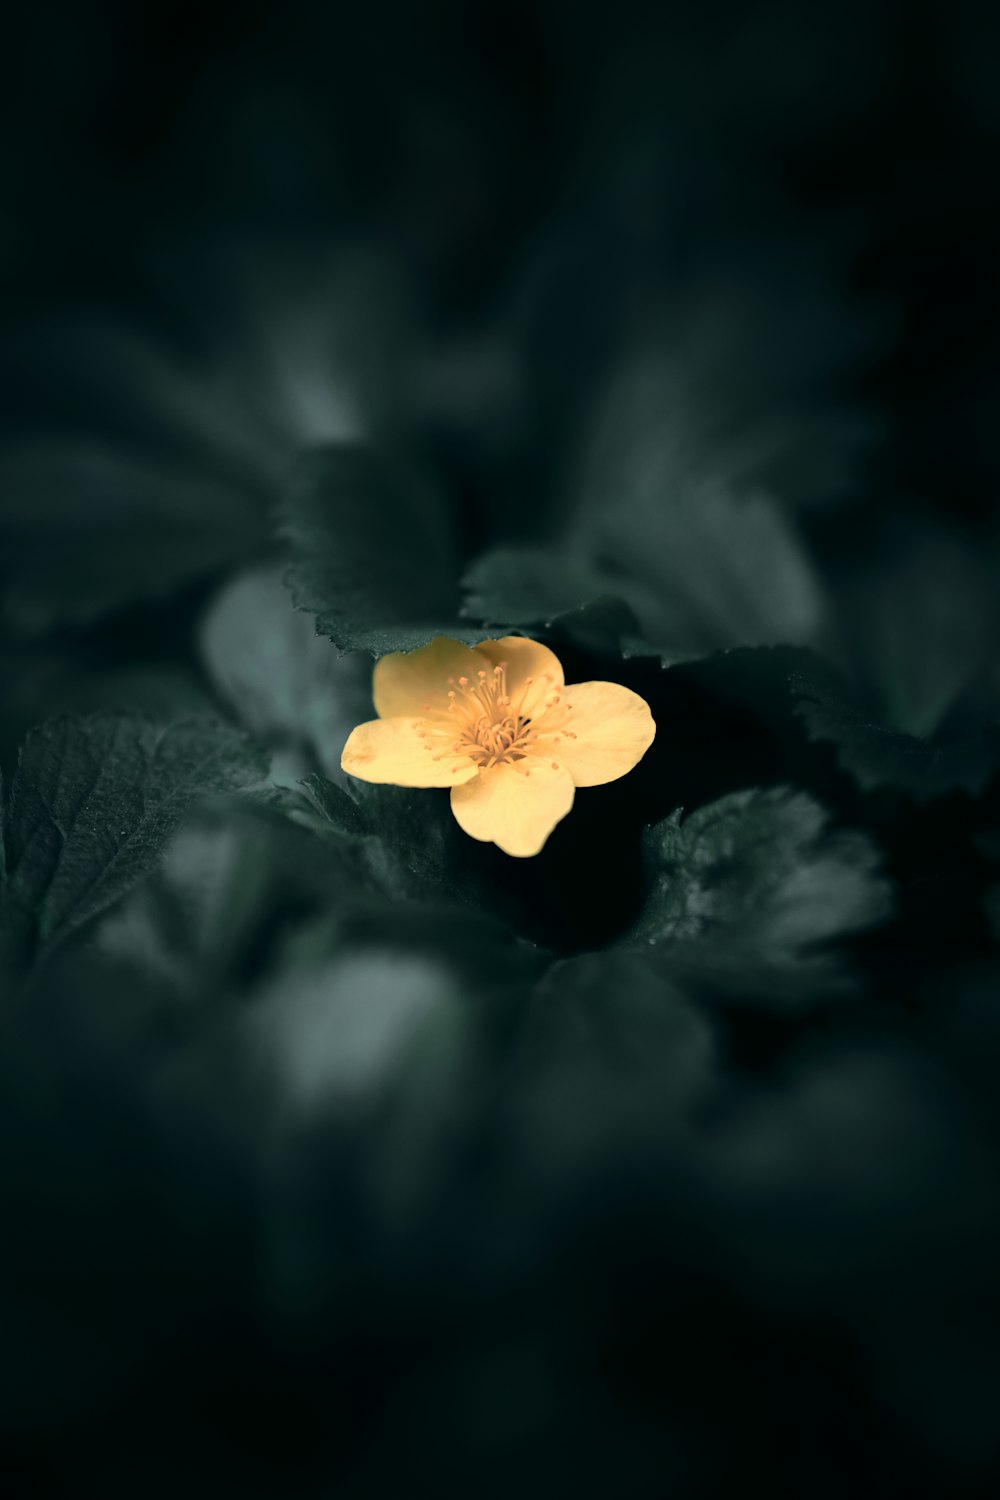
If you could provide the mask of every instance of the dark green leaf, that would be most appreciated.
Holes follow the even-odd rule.
[[[0,595],[26,626],[85,621],[132,602],[157,597],[253,555],[267,543],[267,515],[292,458],[306,445],[398,423],[411,368],[409,299],[391,257],[337,245],[198,235],[157,257],[151,290],[164,308],[169,340],[156,325],[63,308],[31,321],[30,336],[5,343],[2,375],[27,403],[17,439],[0,437]]]
[[[466,597],[463,614],[490,623],[504,622],[514,626],[547,625],[593,601],[614,594],[614,578],[594,562],[567,554],[563,557],[541,548],[501,547],[481,556],[462,579]]]
[[[85,440],[47,440],[7,449],[0,456],[0,584],[4,605],[20,626],[41,632],[63,622],[78,624],[135,601],[159,597],[254,552],[266,539],[263,509],[241,486],[204,469],[163,456]]]
[[[893,730],[862,709],[855,692],[819,662],[807,673],[794,672],[789,679],[798,701],[796,712],[803,718],[812,740],[835,744],[838,761],[865,791],[894,787],[921,803],[959,791],[978,796],[991,780],[1000,761],[1000,727],[987,719],[950,739],[942,735],[927,740]]]
[[[818,583],[791,525],[774,502],[761,495],[739,497],[719,486],[661,490],[653,473],[619,485],[609,483],[605,513],[594,512],[585,549],[500,549],[481,558],[467,576],[467,612],[488,620],[506,620],[519,625],[548,624],[606,595],[622,601],[635,617],[642,642],[667,665],[697,659],[717,650],[745,646],[812,643],[824,624],[824,606]]]
[[[103,950],[143,972],[161,978],[185,995],[201,995],[213,1001],[253,980],[267,980],[272,960],[292,924],[341,910],[345,904],[364,897],[371,885],[353,848],[318,837],[303,815],[306,801],[287,789],[273,789],[263,798],[252,794],[193,809],[173,832],[154,873],[103,921],[98,938]]]
[[[216,710],[195,665],[175,656],[135,658],[126,632],[115,633],[113,655],[98,633],[46,639],[0,639],[0,680],[4,684],[0,709],[0,760],[10,766],[16,765],[17,752],[30,728],[48,718],[106,712],[137,713],[163,723],[204,715],[214,716]]]
[[[366,870],[375,886],[389,895],[407,898],[468,901],[472,898],[455,867],[451,853],[457,836],[446,797],[392,786],[352,784],[348,792],[324,776],[314,775],[302,782],[308,805],[298,810],[295,818],[319,832],[357,844]]]
[[[288,580],[295,606],[316,615],[316,630],[330,637],[342,651],[368,651],[377,657],[390,651],[415,649],[439,634],[475,643],[483,634],[457,625],[456,557],[446,506],[440,493],[420,474],[366,447],[345,445],[314,450],[301,461],[281,509],[281,530],[292,552]]]
[[[200,640],[202,658],[220,693],[246,727],[257,736],[281,746],[299,747],[310,753],[311,764],[332,773],[339,771],[341,752],[352,727],[372,715],[370,665],[360,658],[344,659],[329,640],[317,634],[312,619],[296,610],[276,571],[263,569],[243,574],[224,588],[203,622]]]
[[[837,938],[881,923],[892,913],[890,885],[879,873],[879,852],[865,833],[829,829],[827,812],[808,795],[785,788],[735,792],[683,818],[680,809],[648,832],[646,855],[654,884],[634,936],[648,943],[669,972],[721,990],[794,1002],[838,987],[842,977],[837,957],[827,946]]]
[[[950,712],[995,659],[998,645],[998,601],[995,560],[990,551],[955,525],[911,515],[890,517],[868,528],[844,565],[831,569],[847,661],[878,722],[896,733],[923,741],[942,729]]]
[[[193,719],[165,727],[126,714],[95,716],[52,720],[31,731],[23,747],[5,813],[5,875],[0,904],[0,924],[6,948],[22,963],[50,950],[105,910],[153,869],[169,836],[195,798],[230,791],[261,778],[266,770],[265,756],[238,732],[208,720]]]
[[[321,826],[350,838],[364,839],[377,836],[377,803],[385,802],[387,812],[393,805],[393,799],[379,796],[377,789],[371,788],[373,796],[369,799],[351,795],[338,784],[323,776],[314,775],[305,779],[302,784],[307,804],[321,820]]]

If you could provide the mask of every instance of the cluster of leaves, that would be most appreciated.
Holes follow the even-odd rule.
[[[484,126],[463,169],[492,206],[482,229],[390,204],[411,237],[380,233],[356,203],[333,225],[233,236],[243,200],[190,247],[175,203],[157,252],[131,245],[132,291],[109,310],[96,295],[11,327],[0,362],[0,1319],[0,1479],[12,1495],[210,1493],[394,1497],[414,1489],[436,1496],[725,1495],[763,1479],[774,1494],[840,1496],[864,1476],[908,1497],[991,1493],[1000,1478],[998,993],[1000,769],[996,510],[901,493],[914,434],[890,396],[913,311],[849,290],[857,247],[782,201],[774,167],[789,111],[812,143],[879,113],[881,28],[870,7],[851,3],[828,37],[798,36],[796,69],[778,67],[765,5],[723,56],[712,25],[657,39],[670,89],[626,47],[594,100],[605,34],[582,13],[566,33],[545,6],[534,24],[566,63],[596,128],[550,217],[513,246],[473,311],[441,286],[483,265],[510,207]],[[471,642],[506,632],[545,638],[574,680],[619,680],[649,701],[659,732],[628,778],[584,792],[537,859],[513,860],[459,831],[444,794],[354,783],[339,768],[346,735],[371,713],[372,659],[444,635]],[[265,195],[213,141],[184,167],[206,190]],[[413,152],[434,139],[414,93]],[[718,83],[707,118],[698,81],[709,57]],[[300,126],[327,141],[315,99]]]

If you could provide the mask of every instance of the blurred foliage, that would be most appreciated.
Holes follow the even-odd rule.
[[[0,1483],[10,1496],[457,1497],[809,1495],[993,1496],[1000,1490],[1000,1108],[1000,838],[998,308],[996,17],[934,3],[506,4],[291,4],[23,8],[6,20],[0,95]],[[346,735],[371,714],[372,658],[446,634],[472,642],[507,631],[544,638],[575,681],[616,680],[644,696],[658,724],[653,749],[621,782],[583,791],[538,858],[516,861],[461,834],[443,794],[353,782],[339,770]]]
[[[882,923],[891,913],[890,887],[876,875],[877,851],[864,834],[853,831],[826,832],[826,812],[810,797],[777,788],[731,794],[682,818],[679,811],[649,831],[646,841],[652,887],[635,933],[656,949],[657,962],[680,972],[691,985],[704,981],[759,1000],[803,999],[838,980],[821,945],[855,929]]]
[[[3,881],[0,887],[0,930],[4,958],[15,972],[19,961],[30,965],[80,928],[87,926],[155,867],[167,836],[192,801],[260,779],[266,765],[263,755],[231,727],[209,721],[179,721],[164,727],[134,717],[106,715],[47,721],[27,736],[3,815]]]
[[[419,647],[437,635],[454,633],[454,543],[443,498],[428,487],[412,469],[398,468],[372,450],[340,448],[312,453],[292,483],[284,506],[282,527],[292,558],[288,579],[294,605],[317,615],[317,630],[330,637],[341,650],[368,650],[375,656]],[[458,632],[471,642],[482,637],[466,629]]]

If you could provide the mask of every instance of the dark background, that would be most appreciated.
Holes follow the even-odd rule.
[[[0,757],[8,798],[0,1107],[0,1467],[11,1495],[499,1496],[805,1494],[989,1495],[1000,1480],[998,911],[998,166],[997,14],[973,4],[383,4],[26,7],[5,16],[0,78]],[[644,693],[659,725],[655,751],[622,783],[586,794],[537,861],[513,861],[458,834],[435,793],[352,797],[338,766],[346,730],[370,714],[370,657],[472,620],[473,640],[504,627],[550,638],[573,680],[609,677]],[[51,809],[120,754],[84,714],[218,719],[188,772],[190,807],[124,776],[59,834],[82,875],[156,805],[141,871],[48,951],[49,891],[23,898],[25,810]],[[826,810],[817,846],[796,813],[751,813],[700,860],[643,841],[647,826],[746,789],[790,786]],[[317,490],[315,535],[288,498],[312,449],[350,442],[356,488]],[[265,790],[199,768],[240,729],[274,756]],[[295,614],[279,576],[320,555],[342,586]],[[59,763],[19,750],[33,724],[73,715]],[[511,581],[481,562],[502,545],[542,549]],[[758,494],[772,507],[777,534],[746,520]]]

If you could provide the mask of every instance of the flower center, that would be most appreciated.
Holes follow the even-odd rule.
[[[573,705],[562,705],[562,685],[554,682],[551,674],[543,671],[538,678],[526,677],[521,684],[517,703],[513,702],[507,683],[507,662],[501,662],[490,670],[479,670],[475,676],[449,677],[445,703],[435,696],[422,705],[422,718],[414,721],[412,727],[436,762],[460,756],[451,769],[457,775],[464,760],[471,759],[478,770],[487,770],[499,763],[518,763],[540,750],[543,741],[557,747],[562,736],[575,740],[576,734],[564,726],[565,714]],[[524,707],[534,686],[533,721]],[[525,776],[530,774],[529,766],[518,766]]]
[[[506,676],[507,662],[495,666],[491,673],[481,669],[473,679],[465,676],[449,679],[448,712],[457,731],[455,751],[470,755],[482,769],[501,761],[515,762],[524,758],[535,735],[529,718],[513,705],[508,690]]]

